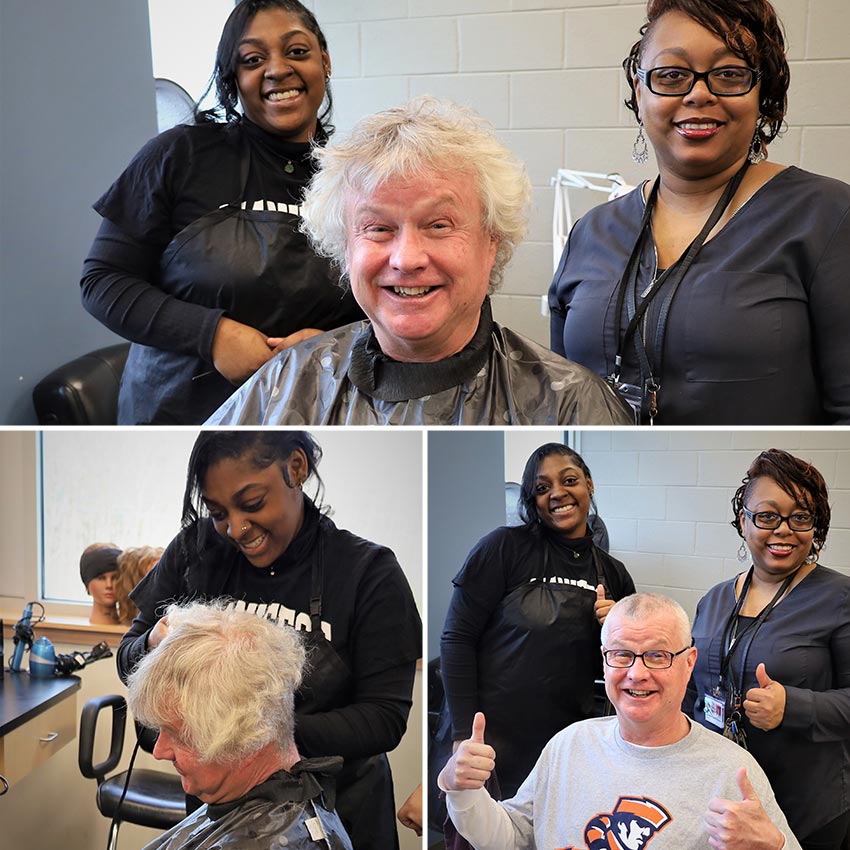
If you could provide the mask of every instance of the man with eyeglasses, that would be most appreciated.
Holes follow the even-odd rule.
[[[651,844],[653,850],[762,850],[800,850],[762,770],[744,749],[690,721],[680,708],[696,657],[687,616],[679,604],[664,596],[643,593],[627,597],[614,604],[601,628],[606,692],[616,711],[616,717],[596,718],[573,724],[556,735],[545,747],[534,769],[513,798],[498,804],[482,787],[495,766],[497,755],[485,742],[485,717],[477,714],[471,740],[462,742],[437,779],[446,794],[449,814],[459,832],[478,850],[511,850],[529,848],[540,850],[639,850]]]

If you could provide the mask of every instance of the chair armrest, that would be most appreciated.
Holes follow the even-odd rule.
[[[122,758],[127,709],[125,697],[118,695],[105,695],[90,699],[84,705],[81,713],[78,758],[79,768],[84,777],[97,779],[98,785],[102,782],[106,774],[115,769]],[[108,707],[112,707],[112,724],[110,750],[106,760],[96,765],[92,763],[96,729],[100,711]]]

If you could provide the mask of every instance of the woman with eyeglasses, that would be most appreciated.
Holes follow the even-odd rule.
[[[770,449],[756,457],[732,500],[735,527],[742,539],[738,560],[752,559],[749,569],[710,590],[699,602],[692,633],[699,653],[685,702],[685,711],[703,725],[739,743],[751,752],[767,774],[779,803],[804,850],[838,850],[850,826],[850,578],[818,563],[830,523],[828,492],[823,477],[814,466],[782,450]]]
[[[768,160],[768,147],[781,131],[786,109],[789,72],[781,24],[768,0],[650,0],[641,34],[623,64],[631,95],[626,102],[639,124],[632,158],[643,163],[653,149],[660,174],[625,196],[591,210],[573,229],[549,291],[552,349],[604,376],[632,404],[638,422],[664,424],[825,424],[850,422],[850,303],[844,287],[850,259],[850,185]]]

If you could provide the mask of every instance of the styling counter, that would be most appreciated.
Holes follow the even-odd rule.
[[[7,669],[0,683],[0,796],[8,791],[10,787],[52,756],[76,737],[77,694],[82,682],[77,676],[42,678],[33,678],[26,672],[13,673]]]

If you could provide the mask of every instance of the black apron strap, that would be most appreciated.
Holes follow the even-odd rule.
[[[319,527],[316,537],[316,552],[311,571],[311,585],[310,608],[311,628],[314,633],[321,634],[322,597],[323,587],[324,557],[324,537]]]
[[[595,544],[591,546],[591,553],[594,566],[596,572],[597,586],[601,584],[605,589],[607,598],[612,598],[609,594],[609,590],[606,585],[604,571],[597,547]]]

